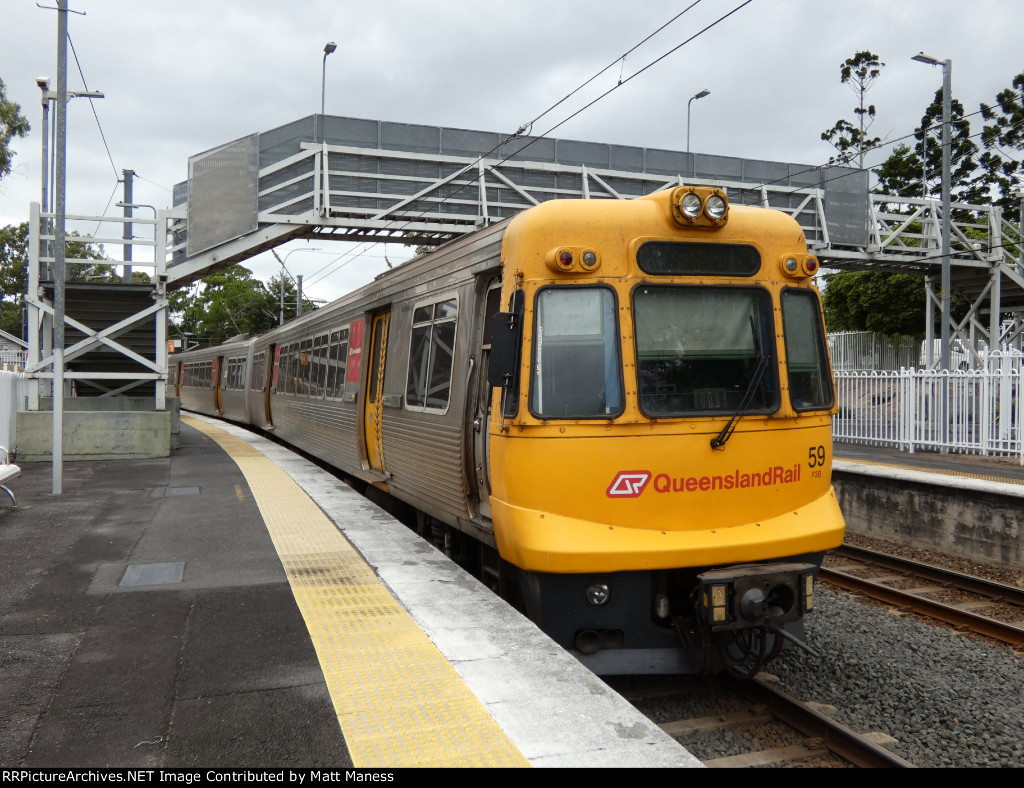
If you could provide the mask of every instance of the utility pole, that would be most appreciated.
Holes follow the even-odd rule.
[[[57,0],[58,21],[57,42],[57,82],[55,134],[55,204],[54,285],[52,418],[52,492],[56,495],[62,494],[63,451],[64,335],[66,262],[65,258],[66,190],[66,120],[67,98],[67,0]]]
[[[297,288],[296,311],[296,318],[302,314],[302,285],[303,275],[300,274],[296,276],[297,282]]]
[[[123,248],[124,261],[122,281],[127,284],[132,283],[132,268],[130,264],[132,260],[133,223],[127,220],[124,224],[123,237],[125,241]],[[127,219],[131,219],[133,214],[133,182],[134,170],[123,169],[123,216]]]

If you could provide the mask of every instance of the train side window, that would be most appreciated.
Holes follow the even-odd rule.
[[[822,325],[820,302],[816,294],[809,290],[788,289],[783,291],[781,301],[787,363],[790,401],[796,411],[831,409],[834,403],[834,392],[826,348],[826,342]]]
[[[318,398],[323,397],[326,383],[326,378],[328,354],[328,349],[327,337],[314,339],[314,346],[311,352],[310,396]]]
[[[266,352],[262,351],[254,355],[253,365],[250,377],[249,386],[250,390],[255,391],[259,391],[263,390],[266,370],[265,364],[266,360]]]
[[[406,406],[411,410],[445,412],[450,401],[458,309],[457,298],[449,298],[437,302],[416,306],[414,310],[410,349],[410,356],[406,390]]]
[[[302,341],[300,346],[299,361],[300,366],[297,384],[297,394],[304,396],[309,396],[310,390],[311,355],[312,343],[312,339],[307,339]]]
[[[327,361],[328,369],[326,380],[326,398],[339,398],[343,396],[349,343],[349,329],[345,328],[340,331],[332,332],[332,338]]]
[[[560,287],[542,289],[536,297],[530,405],[533,413],[540,418],[575,418],[614,417],[622,412],[624,400],[616,299],[614,291],[605,287]]]

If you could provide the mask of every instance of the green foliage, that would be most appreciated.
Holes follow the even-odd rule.
[[[187,333],[203,344],[215,344],[235,336],[247,334],[258,334],[277,326],[280,306],[280,278],[273,278],[268,285],[253,277],[252,272],[240,264],[208,276],[187,288],[171,292],[168,296],[171,315],[171,336],[182,336]],[[285,321],[295,316],[296,290],[290,279],[285,281]],[[316,308],[314,304],[304,299],[303,309],[306,313]]]
[[[942,159],[941,129],[942,125],[942,89],[940,88],[922,118],[921,124],[915,132],[915,147],[904,144],[897,145],[888,159],[874,170],[877,177],[875,193],[915,197],[935,196],[941,192]],[[988,187],[984,173],[979,171],[977,157],[979,150],[971,137],[969,120],[965,119],[963,105],[955,99],[951,101],[952,148],[951,199],[955,202],[988,203]],[[922,166],[927,161],[927,180]]]
[[[916,275],[869,271],[831,273],[824,276],[825,286],[822,296],[827,330],[831,332],[846,331],[872,331],[892,336],[901,335],[922,336],[926,331],[926,303],[924,278]],[[951,311],[954,319],[961,320],[971,305],[961,294],[953,292],[951,300]],[[941,318],[936,309],[936,321]]]
[[[857,97],[858,103],[854,110],[857,120],[856,125],[844,120],[839,120],[833,127],[822,134],[821,139],[830,143],[838,150],[842,161],[849,161],[857,157],[859,166],[863,168],[864,155],[867,150],[879,144],[881,138],[869,138],[866,133],[875,120],[876,107],[866,103],[866,94],[880,76],[881,69],[886,65],[874,54],[867,50],[858,52],[852,57],[847,59],[841,67],[841,83],[847,85]]]
[[[985,170],[988,181],[997,192],[996,202],[1006,210],[1019,211],[1020,199],[1012,195],[1017,183],[1016,179],[1022,170],[1021,162],[1013,158],[1008,151],[1024,150],[1024,83],[1024,71],[1013,78],[1011,87],[997,93],[995,105],[981,104],[982,116],[987,122],[983,129],[982,140],[986,150],[981,159],[981,166]]]
[[[10,149],[10,142],[15,136],[24,137],[28,132],[30,127],[27,121],[21,114],[19,105],[7,99],[3,81],[0,79],[0,179],[10,173],[14,154]]]

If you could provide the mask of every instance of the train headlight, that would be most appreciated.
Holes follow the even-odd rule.
[[[707,198],[705,209],[708,215],[712,220],[719,221],[724,217],[728,210],[728,206],[724,198],[717,194],[713,194]]]
[[[673,190],[670,201],[672,217],[676,224],[685,227],[700,227],[709,228],[722,226],[726,222],[729,209],[728,200],[724,191],[713,187],[700,187],[680,186]]]
[[[610,600],[610,589],[608,585],[604,583],[597,583],[588,587],[586,591],[586,598],[588,603],[593,606],[597,607],[605,605]]]
[[[701,199],[697,194],[691,192],[685,195],[680,202],[680,207],[683,214],[693,220],[700,216],[703,206]]]

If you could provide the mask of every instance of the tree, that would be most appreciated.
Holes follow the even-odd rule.
[[[995,105],[981,104],[981,112],[986,124],[983,129],[982,139],[985,150],[981,157],[981,165],[986,174],[988,182],[997,192],[996,203],[1006,210],[1019,211],[1020,199],[1013,194],[1022,165],[1007,150],[1024,151],[1024,71],[1013,78],[1011,87],[997,93]]]
[[[21,114],[19,105],[7,99],[3,81],[0,79],[0,179],[10,173],[14,155],[10,148],[10,142],[15,136],[24,137],[30,129],[28,122]]]
[[[208,276],[186,288],[171,292],[168,297],[171,314],[172,332],[181,335],[188,333],[204,344],[215,344],[235,336],[261,333],[276,326],[278,322],[280,290],[280,278],[272,279],[268,285],[255,278],[249,269],[237,264]],[[290,280],[285,282],[286,318],[294,317],[296,290]],[[314,304],[304,299],[303,311],[311,311],[316,308]]]
[[[873,170],[878,180],[873,192],[911,197],[935,196],[941,192],[942,162],[942,89],[940,88],[922,117],[921,124],[913,133],[916,140],[914,147],[904,144],[897,145],[887,160]],[[954,98],[951,103],[952,146],[951,151],[951,199],[955,202],[984,203],[988,201],[987,179],[979,169],[978,148],[971,137],[969,120],[965,117],[963,105]]]
[[[898,335],[922,336],[926,331],[926,300],[924,278],[916,275],[871,271],[853,271],[825,275],[825,286],[822,296],[827,331],[871,331],[893,336]],[[961,320],[970,308],[968,300],[958,293],[953,292],[950,308],[955,319]],[[936,324],[941,316],[936,314]]]
[[[852,57],[847,59],[841,67],[841,83],[847,85],[858,98],[858,106],[853,110],[859,120],[856,125],[844,120],[839,120],[833,127],[822,134],[820,138],[833,145],[839,152],[843,161],[850,161],[854,156],[858,158],[859,167],[863,169],[865,151],[879,144],[880,138],[867,138],[867,131],[874,122],[876,111],[875,106],[866,104],[866,94],[880,76],[881,69],[886,65],[874,54],[867,50],[858,52]]]

